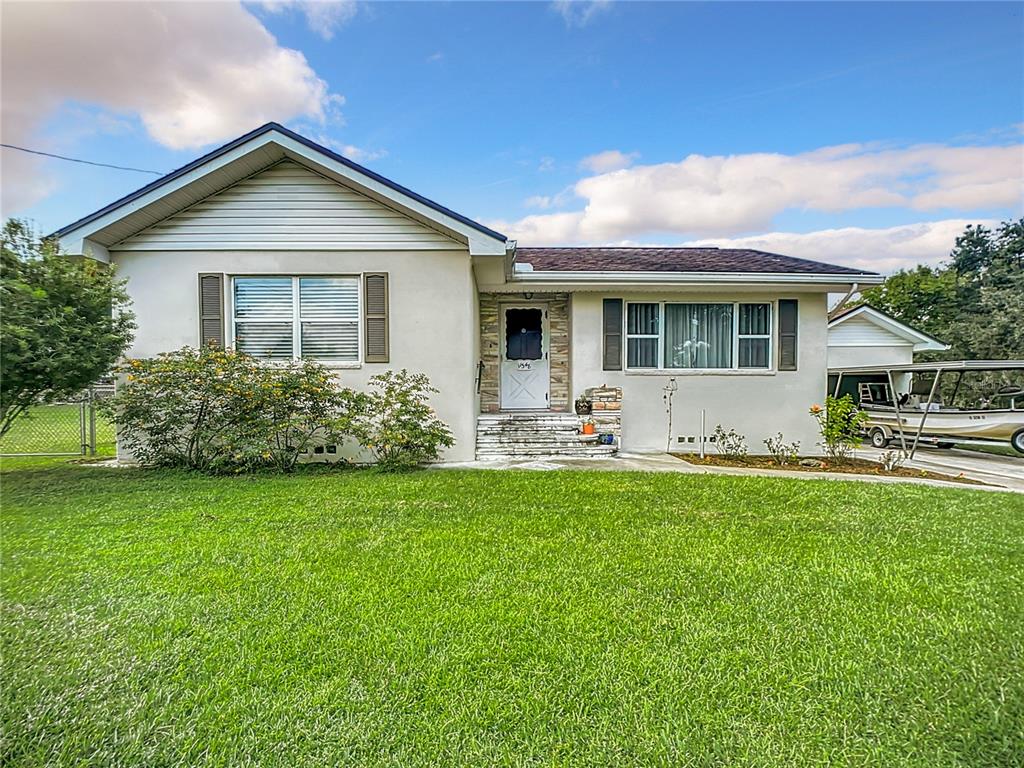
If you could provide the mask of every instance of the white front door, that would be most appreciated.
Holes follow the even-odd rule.
[[[547,326],[547,307],[543,305],[501,305],[501,372],[500,385],[501,405],[502,409],[546,409],[549,404],[549,346]]]

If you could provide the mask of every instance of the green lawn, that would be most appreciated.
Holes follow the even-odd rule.
[[[32,454],[80,454],[82,442],[80,404],[60,404],[34,407],[16,420],[7,434],[0,438],[0,453],[9,454],[27,453]],[[97,413],[96,425],[97,455],[110,456],[116,454],[115,431],[113,424]],[[89,427],[87,414],[86,419],[86,441]]]
[[[14,469],[3,476],[1,765],[562,766],[711,765],[1012,766],[1024,760],[1024,496],[868,483],[626,473],[443,471],[389,477],[368,471],[307,471],[296,476],[219,478],[168,472],[59,466]]]

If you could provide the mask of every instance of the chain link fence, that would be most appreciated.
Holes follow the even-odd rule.
[[[58,456],[62,455],[113,456],[116,452],[116,437],[114,425],[98,411],[97,406],[101,400],[113,394],[113,384],[97,384],[69,401],[38,406],[22,414],[0,440],[0,456]]]

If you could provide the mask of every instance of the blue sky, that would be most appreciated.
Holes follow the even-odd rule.
[[[962,223],[1020,216],[1024,109],[1024,16],[1021,3],[438,3],[310,4],[288,0],[274,5],[209,3],[179,21],[180,6],[121,6],[112,32],[101,5],[72,24],[56,7],[41,2],[4,19],[4,141],[96,161],[168,171],[267,119],[277,119],[400,182],[528,243],[592,242],[753,244],[814,258],[891,267],[943,258]],[[54,161],[16,160],[4,149],[4,213],[31,217],[49,231],[128,192],[155,177]],[[86,61],[72,51],[45,71],[28,71],[31,36],[82,35],[89,24],[104,37]],[[163,8],[161,24],[131,18]]]

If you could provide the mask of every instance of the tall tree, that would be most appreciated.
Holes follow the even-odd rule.
[[[862,295],[864,300],[902,321],[933,335],[951,345],[951,350],[934,356],[941,359],[1024,359],[1024,218],[1016,221],[1003,222],[995,231],[979,226],[970,226],[957,238],[948,262],[935,268],[920,266],[912,270],[902,270],[889,277],[883,285],[865,290]]]
[[[956,240],[948,262],[934,268],[923,266],[895,273],[880,286],[863,291],[862,299],[902,321],[950,344],[949,351],[923,354],[921,360],[962,359],[987,360],[1024,359],[1024,219],[1004,222],[994,231],[980,226],[969,226]],[[1019,376],[1009,372],[971,373],[960,384],[952,377],[943,378],[943,395],[948,398],[955,388],[958,405],[986,403],[1001,385],[1019,383]]]
[[[0,410],[0,436],[6,433],[17,418],[32,406],[71,397],[109,372],[131,342],[136,323],[123,285],[106,266],[89,259],[74,258],[60,253],[56,243],[39,238],[26,222],[12,219],[5,223],[0,238]]]

